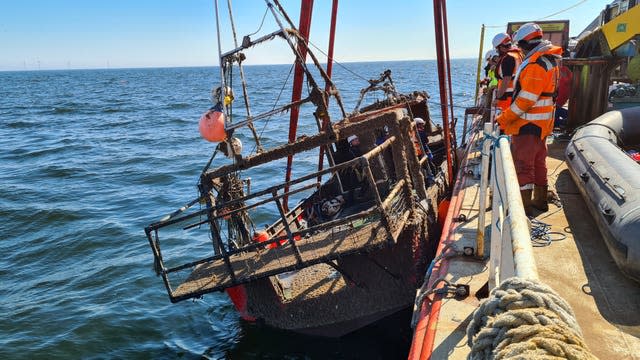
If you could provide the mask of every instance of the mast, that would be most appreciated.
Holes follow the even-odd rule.
[[[451,150],[451,140],[448,117],[448,105],[447,78],[449,71],[446,65],[447,61],[445,51],[445,45],[448,46],[448,42],[445,35],[446,31],[446,22],[444,14],[446,0],[434,0],[434,16],[437,63],[439,82],[440,104],[444,131],[446,155],[447,162],[448,178],[449,184],[453,184],[453,172]]]
[[[313,0],[302,0],[301,5],[299,26],[298,29],[300,35],[304,40],[306,44],[298,44],[298,50],[301,56],[296,62],[294,72],[292,98],[291,102],[294,103],[301,99],[302,89],[304,74],[303,66],[306,59],[307,51],[306,43],[308,42],[313,8]],[[289,135],[288,139],[289,143],[295,142],[296,138],[297,126],[299,114],[299,106],[292,106],[290,113]],[[287,163],[285,181],[287,184],[291,179],[291,175],[293,155],[287,156]],[[288,210],[288,204],[286,200],[284,203],[285,210]],[[288,185],[284,190],[285,194],[288,190]]]
[[[476,83],[475,92],[474,105],[478,105],[479,88],[480,80],[480,75],[482,67],[481,68],[482,60],[482,54],[484,38],[485,29],[485,25],[483,23],[481,29],[480,41],[480,45],[478,59],[477,68]]]
[[[450,55],[449,51],[448,32],[447,14],[446,7],[446,0],[442,0],[442,12],[441,14],[443,21],[444,38],[445,52],[446,66],[448,86],[449,106],[451,114],[451,128],[452,134],[453,146],[457,145],[455,124],[456,122],[454,117],[453,102],[452,87],[451,74]],[[458,161],[457,160],[454,156],[454,161]]]
[[[330,79],[332,75],[334,45],[336,24],[338,4],[338,0],[333,0],[332,6],[332,10],[330,28],[329,42],[328,46],[327,63],[327,74]],[[319,156],[318,171],[321,171],[323,168],[324,159],[325,147],[321,147],[319,151]],[[329,124],[329,120],[328,116],[324,116],[322,123],[322,131],[326,131]],[[331,90],[331,82],[327,81],[325,87],[325,91],[328,92]],[[321,178],[319,175],[318,182]],[[327,147],[327,151],[329,151],[329,147]]]

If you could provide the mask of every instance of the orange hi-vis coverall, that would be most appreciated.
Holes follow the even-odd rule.
[[[541,129],[540,137],[544,138],[552,133],[554,114],[554,96],[559,75],[558,61],[563,49],[545,41],[530,52],[519,67],[514,80],[514,98],[510,107],[496,119],[507,135],[518,135],[522,126],[533,124]]]
[[[514,82],[516,70],[517,70],[522,62],[522,55],[520,51],[514,48],[509,50],[500,60],[496,68],[496,76],[498,79],[498,83],[497,88],[500,89],[504,80],[509,82],[505,91],[501,96],[497,98],[497,107],[501,109],[504,113],[511,103],[514,90]],[[513,69],[505,69],[505,66],[509,68],[513,65]]]
[[[507,135],[512,135],[512,149],[516,170],[521,188],[527,188],[532,185],[547,186],[547,171],[545,162],[547,151],[545,138],[552,133],[554,117],[554,100],[559,74],[559,61],[563,50],[547,41],[542,41],[538,46],[529,52],[518,69],[514,82],[514,98],[509,108],[499,116],[496,120]]]

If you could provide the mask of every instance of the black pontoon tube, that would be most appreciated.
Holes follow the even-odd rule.
[[[604,238],[609,251],[622,272],[636,281],[640,282],[640,165],[628,156],[622,148],[626,146],[640,144],[640,106],[606,113],[577,129],[568,146],[565,153],[569,170]]]

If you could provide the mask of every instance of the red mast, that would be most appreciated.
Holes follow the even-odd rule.
[[[446,0],[434,0],[434,14],[436,49],[439,82],[440,104],[444,131],[448,176],[449,184],[453,184],[453,172],[451,150],[451,139],[448,118],[448,104],[447,79],[449,75],[449,69],[447,66],[448,60],[445,49],[448,45],[446,23],[445,4]]]
[[[442,0],[442,13],[444,33],[444,38],[446,62],[447,75],[448,85],[449,107],[450,107],[452,138],[454,142],[454,147],[457,143],[456,138],[456,130],[454,124],[456,123],[454,117],[453,102],[452,87],[451,74],[450,55],[449,51],[448,34],[447,12],[446,7],[446,0]],[[456,161],[456,159],[453,160]]]
[[[300,18],[298,30],[300,34],[305,40],[305,44],[298,44],[298,50],[303,59],[297,59],[294,71],[294,75],[292,97],[291,103],[298,102],[301,98],[304,74],[302,65],[306,59],[307,51],[307,45],[309,37],[312,14],[313,6],[313,0],[302,0],[301,5]],[[291,108],[290,115],[289,137],[288,139],[289,143],[295,142],[296,138],[297,126],[299,114],[299,107],[295,106]],[[293,156],[289,155],[287,159],[287,164],[285,181],[288,182],[291,180],[291,175]],[[284,207],[288,210],[288,203],[284,202]],[[284,190],[288,192],[288,185]]]
[[[446,21],[446,0],[434,0],[434,20],[436,39],[436,50],[439,81],[440,102],[444,132],[447,157],[448,177],[450,186],[453,186],[453,172],[451,150],[451,142],[448,119],[448,102],[447,79],[450,85],[450,68],[448,58],[448,33]],[[431,356],[435,339],[435,330],[436,324],[434,319],[440,311],[441,302],[437,301],[442,295],[435,294],[432,307],[426,303],[430,300],[425,300],[420,310],[420,319],[414,331],[414,335],[411,349],[408,359],[415,360],[431,359]],[[449,209],[444,226],[442,236],[439,247],[442,247],[443,238],[449,234],[446,232],[450,225],[452,214],[455,209],[452,198],[452,205]],[[438,267],[433,270],[432,276],[428,280],[428,288],[432,287],[437,279],[433,275],[439,272],[440,268]]]
[[[338,4],[338,0],[333,0],[332,6],[332,10],[329,39],[327,61],[327,69],[326,71],[329,78],[331,78],[332,72],[333,59],[334,47],[335,33],[336,23]],[[318,171],[321,171],[323,169],[324,155],[325,147],[320,147],[319,156]],[[329,116],[324,116],[322,123],[322,131],[326,131],[326,130],[329,125]],[[330,83],[326,82],[325,91],[329,92],[330,88]],[[321,177],[320,175],[317,180],[320,181]]]

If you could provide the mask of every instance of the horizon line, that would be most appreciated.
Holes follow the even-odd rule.
[[[108,66],[110,67],[62,68],[22,69],[0,69],[0,72],[27,72],[50,71],[66,71],[89,70],[113,70],[156,69],[185,68],[218,68],[220,65],[184,65],[172,66],[166,65],[168,66],[128,66],[116,67]],[[408,60],[387,60],[361,61],[363,60],[355,61],[344,61],[338,63],[340,64],[372,63],[395,62],[411,62],[432,61],[436,61],[436,59],[412,59]],[[263,66],[269,66],[292,65],[288,63],[266,63],[264,64],[245,64],[244,67]],[[458,58],[453,58],[450,60],[475,60],[475,58],[463,57]],[[313,62],[308,62],[305,64],[313,64]],[[322,62],[319,64],[326,64],[326,62]]]

